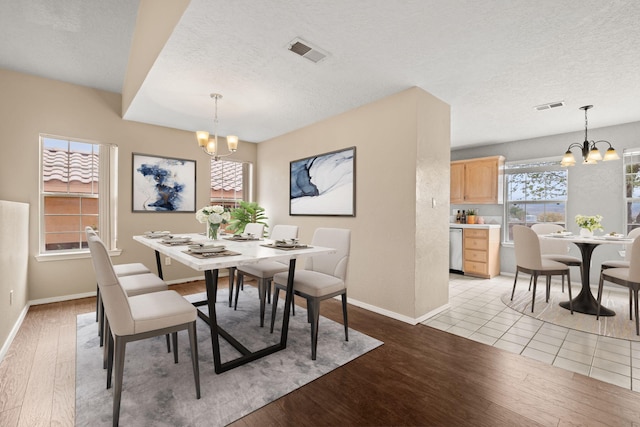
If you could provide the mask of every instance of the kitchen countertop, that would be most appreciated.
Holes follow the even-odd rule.
[[[499,224],[464,224],[450,223],[450,228],[471,228],[484,229],[495,228],[499,228],[502,226]]]

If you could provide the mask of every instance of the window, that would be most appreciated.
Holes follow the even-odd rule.
[[[251,164],[234,161],[224,161],[211,159],[211,180],[210,201],[211,205],[221,205],[229,209],[237,207],[240,201],[244,200],[251,201],[249,186],[244,184],[250,182],[251,170]]]
[[[625,187],[625,224],[627,233],[635,228],[640,227],[640,149],[624,150],[623,156]]]
[[[511,163],[506,165],[505,170],[506,186],[505,221],[505,241],[512,241],[512,227],[516,224],[530,226],[536,223],[548,222],[559,224],[564,227],[566,223],[567,185],[567,170],[562,168],[559,161],[529,161],[531,162]]]
[[[41,135],[41,201],[40,254],[57,254],[75,252],[86,252],[87,246],[84,228],[89,225],[98,232],[109,249],[115,248],[115,198],[113,193],[116,187],[114,180],[116,173],[110,173],[116,158],[116,147],[94,143]]]

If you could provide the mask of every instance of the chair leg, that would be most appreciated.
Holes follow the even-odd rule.
[[[106,337],[103,348],[103,369],[107,369],[108,365],[108,358],[109,348],[112,341],[109,337],[111,336],[109,324],[108,319],[105,315],[103,318],[103,337]]]
[[[550,294],[551,282],[551,277],[552,276],[548,275],[546,277],[546,301],[544,302],[548,303]]]
[[[112,378],[114,355],[115,344],[113,336],[109,328],[109,333],[107,339],[108,343],[106,347],[108,347],[107,364],[107,383],[106,388],[110,390],[112,383]]]
[[[98,284],[96,284],[96,322],[99,322],[99,308],[100,296],[100,292]],[[99,332],[100,334],[100,331]]]
[[[176,332],[171,333],[171,334],[173,342],[173,349],[174,359],[174,363],[178,364],[178,336],[177,332]],[[167,337],[169,336],[167,333]]]
[[[343,319],[343,320],[345,332],[345,341],[348,341],[348,326],[347,305],[347,298],[346,293],[342,293],[342,298]]]
[[[267,289],[267,284],[265,279],[258,279],[258,286],[260,305],[260,327],[263,327],[264,325],[265,308]]]
[[[534,312],[535,298],[536,291],[537,285],[537,274],[534,274],[533,279],[533,286],[532,305],[532,310],[531,308],[532,313]]]
[[[101,296],[98,296],[98,302],[99,300],[98,306],[99,308],[98,313],[99,311],[98,322],[98,333],[100,338],[99,343],[101,348],[104,344],[104,339],[105,319],[104,306],[102,301]]]
[[[234,310],[238,309],[237,308],[237,303],[239,294],[239,290],[242,288],[243,290],[244,276],[244,275],[239,272],[238,271],[238,275],[237,282],[235,288],[235,301]]]
[[[193,369],[196,392],[197,399],[201,399],[200,382],[199,370],[198,351],[197,344],[196,321],[190,323],[188,327],[188,331],[190,344],[192,365]]]
[[[603,276],[601,271],[598,287],[597,296],[597,306],[596,319],[598,320],[599,318],[603,288]]]
[[[279,288],[276,286],[274,286],[274,289],[272,301],[272,312],[270,329],[270,333],[273,333],[274,329],[275,319],[277,307],[279,296]]]
[[[632,316],[633,306],[632,290],[630,287],[629,292],[629,310],[630,320],[633,320],[633,314]]]
[[[565,289],[565,284],[564,275],[562,275],[561,279],[562,283],[562,287],[561,290],[563,294]]]
[[[573,308],[571,284],[570,274],[570,270],[567,270],[567,284],[569,296],[569,300],[570,310],[571,314],[573,314]]]
[[[319,300],[315,298],[307,300],[308,310],[311,316],[311,334],[312,356],[312,360],[316,360],[317,350],[318,331],[319,321]]]
[[[168,334],[166,334],[166,340],[167,348],[167,352],[170,353],[171,351],[170,335]]]
[[[519,271],[520,270],[516,269],[514,281],[512,293],[511,297],[511,301],[513,301],[513,299],[515,291],[517,280]]]
[[[266,282],[266,287],[267,303],[271,304],[271,295],[272,281],[271,279],[267,279]]]
[[[533,277],[534,276],[530,275],[529,286],[528,291],[531,291],[531,287],[533,279]]]
[[[119,423],[119,418],[121,398],[123,377],[123,372],[125,356],[126,341],[121,338],[116,336],[115,341],[115,378],[113,410],[113,426],[116,427]]]
[[[638,289],[633,289],[635,303],[634,308],[635,314],[636,334],[640,336],[640,326],[639,321],[640,321],[639,317],[638,298]]]

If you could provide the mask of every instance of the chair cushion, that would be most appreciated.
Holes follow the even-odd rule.
[[[267,261],[263,262],[241,266],[237,268],[238,272],[256,277],[262,279],[269,278],[273,277],[276,273],[284,272],[288,272],[288,265],[286,264],[274,261]]]
[[[541,258],[559,262],[565,264],[575,264],[579,265],[582,263],[581,258],[575,257],[575,256],[559,254],[544,254]]]
[[[609,260],[602,263],[602,267],[607,268],[629,268],[630,266],[630,261],[622,260]]]
[[[611,277],[616,278],[622,280],[629,281],[629,268],[611,268],[603,270],[603,274],[604,278]]]
[[[294,288],[297,292],[314,297],[319,297],[331,294],[345,289],[345,282],[337,277],[313,271],[305,270],[299,270],[295,272],[294,283]],[[286,273],[277,273],[273,278],[274,283],[283,287],[287,285],[288,272]]]
[[[134,324],[134,334],[170,327],[195,321],[197,314],[197,309],[179,294],[171,289],[166,291],[156,292],[147,294],[134,296],[129,298],[129,304]]]
[[[113,266],[115,274],[119,277],[121,277],[140,274],[151,273],[149,269],[145,265],[141,263],[129,263],[127,264],[119,264]]]
[[[168,288],[166,283],[156,275],[151,273],[120,277],[119,281],[121,285],[128,297],[160,291],[166,291]]]
[[[562,263],[545,258],[541,258],[542,264],[542,266],[541,271],[556,270],[568,270],[569,268],[567,265]]]

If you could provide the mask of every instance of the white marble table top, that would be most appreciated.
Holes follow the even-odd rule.
[[[214,241],[206,238],[204,235],[196,233],[172,233],[173,237],[182,236],[191,238],[190,244],[199,244],[197,243],[224,245],[228,250],[239,253],[241,255],[213,257],[204,259],[195,257],[187,253],[188,245],[179,245],[169,246],[162,243],[163,238],[149,238],[143,235],[132,236],[134,240],[197,271],[203,271],[234,267],[255,263],[265,260],[276,261],[287,261],[291,259],[321,254],[334,253],[336,249],[312,245],[306,248],[291,250],[282,250],[261,246],[274,241],[268,239],[256,241],[232,241],[223,239]]]

